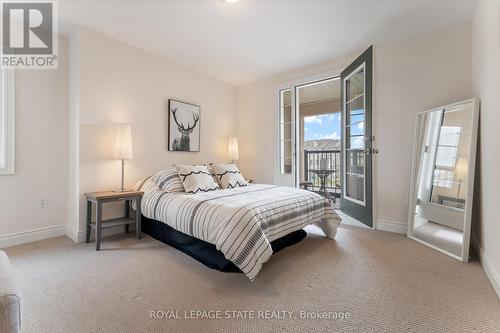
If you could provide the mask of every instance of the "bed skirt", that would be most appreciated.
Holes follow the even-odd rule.
[[[239,268],[225,257],[221,251],[217,250],[215,245],[209,243],[188,235],[176,230],[165,223],[142,216],[142,231],[157,240],[169,245],[190,256],[210,268],[225,272],[242,272]],[[274,254],[287,247],[300,242],[306,237],[307,233],[303,230],[297,230],[270,243]]]

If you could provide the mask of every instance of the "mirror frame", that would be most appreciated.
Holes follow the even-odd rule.
[[[479,100],[475,98],[471,99],[439,107],[417,113],[414,132],[414,139],[411,176],[409,203],[408,222],[407,237],[463,262],[468,262],[469,258],[470,237],[472,217],[472,213],[476,156],[479,120]],[[468,183],[466,201],[464,211],[464,222],[461,257],[454,254],[413,236],[414,221],[416,206],[417,190],[417,186],[416,182],[418,177],[419,167],[416,162],[419,161],[418,152],[416,145],[418,141],[418,119],[420,115],[445,109],[457,107],[468,103],[472,103],[472,110],[471,139],[469,152],[468,169]]]
[[[0,84],[0,92],[3,96],[3,100],[0,104],[0,115],[4,120],[2,129],[0,129],[0,135],[4,136],[0,142],[0,146],[3,141],[3,147],[0,147],[0,152],[2,158],[5,162],[3,166],[0,165],[0,176],[5,175],[15,175],[15,119],[16,115],[15,104],[15,71],[4,69],[1,73],[0,80],[4,80]]]

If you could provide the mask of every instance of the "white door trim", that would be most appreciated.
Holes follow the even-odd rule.
[[[297,180],[298,178],[298,160],[297,156],[298,152],[298,147],[296,140],[296,135],[298,127],[298,119],[297,108],[295,107],[296,101],[296,89],[300,86],[318,81],[321,81],[339,77],[342,70],[332,70],[289,81],[275,85],[274,90],[275,101],[274,120],[275,128],[273,150],[274,155],[273,162],[273,181],[276,185],[281,178],[280,165],[280,91],[287,89],[291,89],[292,93],[292,110],[295,114],[293,122],[292,141],[294,145],[294,153],[295,155],[292,161],[293,166],[292,169],[292,178],[294,182],[298,184]]]

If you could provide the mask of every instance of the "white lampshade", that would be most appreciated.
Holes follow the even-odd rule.
[[[115,129],[115,137],[113,151],[113,158],[121,160],[130,160],[133,158],[132,143],[131,132],[131,128],[129,124],[118,124]]]
[[[457,160],[455,167],[454,173],[456,178],[460,180],[464,180],[467,176],[467,171],[468,167],[467,163],[467,159],[461,158]]]
[[[234,160],[238,160],[239,158],[238,141],[237,137],[231,137],[229,138],[228,151],[229,159]]]

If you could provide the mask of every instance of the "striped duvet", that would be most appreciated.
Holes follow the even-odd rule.
[[[183,193],[170,193],[154,187],[145,190],[141,206],[143,215],[149,218],[161,221],[182,232],[215,245],[223,254],[246,274],[252,281],[272,254],[270,242],[310,224],[316,224],[324,231],[328,238],[334,239],[340,219],[326,200],[313,192],[287,187],[255,184],[250,186],[190,195]]]

